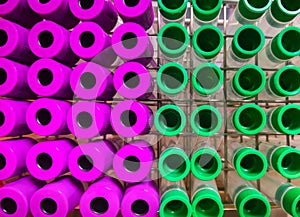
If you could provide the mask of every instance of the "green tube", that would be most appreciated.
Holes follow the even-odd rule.
[[[235,110],[232,117],[232,123],[236,130],[244,134],[250,135],[254,135],[259,133],[263,130],[266,125],[267,121],[267,117],[265,111],[259,106],[255,104],[244,104],[244,105]]]
[[[186,118],[185,114],[180,108],[175,105],[165,105],[158,109],[158,110],[155,115],[154,119],[154,123],[158,131],[162,134],[166,136],[175,136],[182,132],[186,124]]]
[[[192,84],[195,89],[200,95],[207,96],[215,93],[221,88],[223,84],[224,78],[222,71],[218,66],[212,63],[203,63],[194,69],[192,76]]]
[[[207,181],[215,179],[220,173],[222,169],[222,162],[220,157],[216,150],[215,150],[211,148],[201,148],[196,151],[193,154],[191,158],[191,170],[194,176],[198,179],[205,181]]]
[[[172,1],[166,0],[158,0],[158,4],[161,15],[165,18],[169,20],[177,20],[183,17],[185,14],[186,13],[188,0],[176,0]]]
[[[198,107],[192,112],[190,122],[191,122],[191,126],[194,132],[199,135],[202,136],[206,137],[211,136],[215,134],[221,129],[222,123],[222,117],[220,113],[217,108],[214,107],[209,105],[203,105]]]
[[[203,22],[209,22],[215,20],[218,16],[221,10],[222,4],[222,0],[212,0],[208,1],[196,0],[192,0],[193,10],[195,17],[199,20]]]
[[[300,133],[300,106],[295,104],[288,104],[290,105],[281,106],[274,110],[270,113],[269,124],[270,128],[280,133],[292,135],[295,135]]]
[[[242,16],[243,17],[249,20],[256,20],[260,18],[265,12],[265,11],[269,9],[272,3],[272,0],[240,0],[238,4],[238,8],[239,12]]]
[[[292,21],[300,12],[300,1],[298,0],[289,1],[287,0],[274,0],[271,6],[270,12],[271,10],[272,15],[277,21],[285,23]]]
[[[197,29],[194,34],[192,39],[192,43],[195,53],[200,59],[204,59],[209,60],[214,59],[220,52],[224,44],[224,40],[223,35],[221,31],[218,27],[211,25],[204,25]],[[207,1],[202,1],[205,2]]]
[[[188,74],[186,70],[181,64],[174,62],[170,62],[160,67],[160,68],[157,73],[156,77],[158,86],[164,93],[174,95],[172,94],[177,94],[184,91],[185,88],[188,82]]]
[[[187,29],[182,25],[178,23],[168,23],[162,27],[158,33],[158,42],[160,49],[165,56],[171,58],[177,58],[181,56],[184,53],[188,46],[189,42],[189,35]]]
[[[182,149],[174,147],[165,150],[161,155],[159,159],[158,166],[159,171],[163,178],[172,182],[174,182],[182,180],[189,174],[190,168],[190,163],[189,159],[187,155]]]

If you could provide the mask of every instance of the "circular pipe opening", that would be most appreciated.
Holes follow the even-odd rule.
[[[188,209],[185,203],[179,200],[173,200],[169,202],[168,202],[165,206],[163,210],[164,214],[165,217],[172,217],[176,216],[180,217],[184,216],[188,216]]]
[[[41,125],[44,126],[48,125],[51,121],[52,120],[52,116],[49,110],[44,108],[40,109],[39,109],[36,114],[36,118],[37,122]]]
[[[80,85],[85,89],[89,89],[87,90],[94,88],[96,84],[96,78],[94,74],[90,72],[87,72],[83,73],[80,77]]]
[[[299,72],[294,69],[288,69],[286,70],[280,74],[279,79],[279,84],[282,89],[286,91],[291,92],[297,91],[300,87],[300,76]]]
[[[263,79],[260,73],[256,70],[252,68],[247,68],[241,72],[238,78],[238,81],[241,88],[247,91],[255,91],[261,87],[261,83],[263,82]]]
[[[107,200],[105,198],[101,197],[97,197],[93,199],[90,204],[90,208],[94,213],[99,215],[103,214],[107,212],[109,208],[109,204]]]
[[[206,174],[213,175],[217,172],[218,168],[218,162],[215,157],[210,154],[202,154],[198,156],[195,161],[196,165],[196,169],[205,173]]]
[[[124,34],[121,39],[123,47],[128,48],[126,49],[131,49],[135,47],[137,44],[138,40],[136,35],[132,32],[128,32]]]
[[[54,38],[53,34],[49,31],[42,31],[39,35],[38,37],[38,41],[40,45],[42,48],[46,48],[50,47],[53,43],[54,42]]]
[[[159,121],[160,125],[164,128],[169,131],[174,131],[178,129],[181,125],[181,117],[179,112],[173,109],[167,109],[162,112],[161,113],[159,117]]]
[[[135,88],[139,85],[140,81],[140,79],[137,73],[133,72],[128,72],[124,75],[123,79],[124,85],[128,88]]]
[[[162,4],[167,8],[172,10],[180,8],[184,3],[184,0],[176,0],[172,1],[166,0],[162,0]]]
[[[219,0],[212,0],[208,1],[196,0],[196,3],[199,8],[203,10],[211,10],[218,6]]]
[[[200,49],[206,52],[211,52],[217,49],[220,43],[221,43],[221,39],[220,36],[216,30],[212,29],[205,29],[202,31],[200,31],[197,37],[197,44]],[[201,1],[204,2],[208,2],[206,1]]]
[[[86,10],[92,8],[94,4],[94,0],[78,0],[78,3],[81,8]]]
[[[140,216],[146,215],[149,211],[149,206],[147,202],[143,200],[137,200],[132,203],[131,208],[132,211],[135,215]]]
[[[36,162],[39,168],[43,170],[48,170],[52,167],[53,163],[52,157],[48,154],[46,153],[42,153],[38,155],[36,159]]]
[[[195,210],[196,216],[210,217],[214,217],[219,216],[219,215],[221,211],[219,206],[214,199],[206,198],[201,200],[197,203]]]
[[[163,167],[165,171],[167,171],[168,174],[167,175],[171,177],[177,177],[182,175],[186,170],[187,165],[186,164],[185,159],[181,156],[177,154],[172,154],[168,156],[167,156],[164,161],[163,163]]]
[[[132,127],[136,124],[137,120],[137,116],[134,111],[130,110],[125,110],[121,115],[120,119],[121,119],[122,124],[126,127]]]
[[[300,172],[300,167],[299,169],[300,161],[300,154],[296,153],[289,153],[283,157],[281,164],[281,166],[285,172],[286,173],[290,175],[298,175]]]
[[[260,156],[253,154],[249,154],[245,156],[241,159],[240,165],[243,172],[244,173],[251,176],[256,176],[261,173],[264,169],[264,163]]]
[[[6,166],[7,161],[6,163],[6,157],[2,154],[0,152],[0,170],[4,169]]]
[[[124,0],[125,5],[129,7],[133,7],[139,4],[139,0]]]
[[[237,37],[238,40],[237,41],[239,45],[242,49],[250,52],[256,50],[260,45],[262,40],[261,36],[257,30],[255,29],[250,28],[246,28],[241,31]]]
[[[6,197],[1,200],[1,208],[3,212],[9,215],[10,215],[14,214],[17,210],[17,203],[12,198]]]
[[[293,30],[289,30],[284,33],[281,40],[282,45],[285,50],[292,53],[297,52],[300,50],[300,35],[299,31]]]
[[[135,156],[129,156],[124,159],[123,165],[126,170],[130,172],[135,172],[139,170],[140,168],[140,163],[141,163],[139,159]]]
[[[246,108],[240,113],[239,118],[239,122],[243,128],[247,129],[248,130],[255,130],[261,126],[263,121],[263,117],[260,111],[255,108]]]
[[[286,10],[294,12],[295,11],[299,10],[300,0],[288,1],[290,0],[281,0],[281,3],[282,5]]]
[[[48,215],[52,215],[56,213],[58,207],[56,206],[58,206],[55,200],[54,200],[50,198],[46,198],[42,200],[40,204],[40,207],[43,212],[44,213]]]
[[[86,112],[81,112],[77,115],[76,119],[77,125],[81,128],[85,129],[89,128],[92,124],[93,122],[93,118],[90,113]]]
[[[91,171],[94,165],[93,161],[91,157],[87,155],[82,155],[78,158],[77,163],[80,169],[86,172],[87,172]]]
[[[0,69],[0,85],[3,85],[7,80],[7,73],[5,69],[1,68]]]
[[[172,66],[166,68],[165,69],[162,73],[161,78],[163,85],[170,89],[175,89],[180,88],[184,81],[184,74],[180,68]]]
[[[176,50],[180,48],[184,45],[186,38],[185,40],[185,35],[184,31],[180,28],[175,26],[170,26],[170,27],[165,29],[162,35],[162,41],[167,48],[171,50]]]
[[[0,4],[4,4],[8,2],[8,0],[0,0]]]
[[[4,125],[5,121],[5,116],[3,112],[1,110],[0,113],[0,127]]]
[[[270,0],[258,0],[260,1],[254,0],[246,0],[248,3],[250,5],[254,8],[261,9],[259,8],[263,8],[265,7],[269,4]]]
[[[38,1],[42,4],[45,4],[51,1],[52,0],[40,0]]]
[[[209,132],[213,131],[217,128],[218,124],[218,120],[219,122],[217,115],[212,110],[206,109],[198,112],[195,117],[195,123],[198,129],[202,129],[200,130],[204,132]]]
[[[300,127],[300,112],[299,110],[294,108],[290,108],[283,113],[282,118],[282,123],[285,128],[289,130],[298,130]]]
[[[249,199],[244,205],[242,211],[245,217],[253,217],[251,216],[260,217],[265,217],[267,215],[268,211],[267,205],[262,200],[258,199]]]
[[[197,72],[196,77],[196,81],[198,85],[204,89],[208,90],[216,88],[219,84],[220,78],[217,69],[209,67],[203,67]]]
[[[298,201],[295,207],[295,211],[298,217],[299,215],[300,217],[300,201]]]
[[[0,30],[0,47],[6,45],[6,44],[8,40],[8,36],[6,31],[1,29]]]
[[[45,69],[41,69],[38,73],[38,79],[39,83],[43,86],[47,86],[51,84],[53,81],[53,74],[51,70],[47,68],[43,68]]]
[[[95,42],[95,36],[92,32],[88,31],[84,31],[86,32],[82,32],[80,35],[80,43],[83,48],[88,48],[92,46]]]

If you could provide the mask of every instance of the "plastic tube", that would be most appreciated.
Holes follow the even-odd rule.
[[[151,75],[147,69],[141,64],[137,62],[127,62],[118,67],[115,71],[113,80],[114,86],[118,93],[122,96],[126,98],[137,99],[148,99],[152,94],[154,87],[154,83],[152,79]]]
[[[99,180],[91,185],[85,192],[81,198],[80,203],[80,211],[83,217],[117,217],[120,208],[123,195],[123,190],[121,185],[119,181],[110,177],[104,177]]]
[[[28,38],[29,46],[33,53],[37,56],[41,58],[48,58],[56,60],[65,64],[69,66],[73,66],[77,63],[79,59],[72,51],[69,44],[70,40],[70,32],[66,29],[59,25],[51,21],[46,20],[38,23],[31,28]]]
[[[236,207],[238,212],[241,217],[249,217],[253,216],[260,217],[266,217],[270,216],[271,212],[271,208],[268,199],[263,195],[248,182],[242,179],[233,171],[228,173],[228,180],[231,180],[228,184],[228,191]]]
[[[37,135],[46,136],[58,135],[69,134],[69,131],[67,127],[67,113],[71,105],[69,102],[61,101],[52,99],[42,98],[31,103],[27,111],[26,116],[26,120],[27,124],[31,131],[37,134]]]
[[[67,118],[67,124],[70,131],[74,135],[79,138],[91,138],[113,132],[110,124],[111,110],[110,105],[103,103],[91,102],[79,101],[71,107],[72,108],[68,111]]]
[[[29,208],[30,206],[30,202],[31,198],[34,193],[35,192],[44,185],[44,183],[36,180],[30,176],[26,176],[16,181],[10,183],[0,188],[0,215],[4,217],[27,217],[30,212]]]
[[[127,0],[125,1],[121,0],[117,0],[114,2],[117,10],[124,23],[128,22],[132,22],[136,23],[140,25],[146,30],[148,30],[152,25],[154,21],[154,11],[152,5],[152,1],[150,0]]]
[[[116,133],[123,137],[129,138],[130,137],[147,134],[149,133],[153,124],[153,117],[151,109],[146,105],[142,103],[136,101],[130,100],[124,100],[126,101],[119,102],[113,109],[111,113],[111,124]]]
[[[34,62],[36,58],[29,48],[28,45],[28,30],[21,26],[8,20],[2,19],[0,21],[0,57],[6,57],[22,63],[30,65],[33,61]]]
[[[153,59],[154,51],[153,46],[144,28],[138,24],[130,22],[121,25],[115,30],[112,36],[112,47],[115,53],[125,61],[135,61],[140,63],[146,67]]]
[[[180,22],[184,21],[186,15],[188,0],[180,0],[172,1],[162,0],[158,0],[158,2],[159,10],[163,18],[165,23],[172,22]]]
[[[4,180],[12,177],[26,172],[27,171],[26,164],[26,156],[29,150],[36,142],[35,140],[28,138],[22,138],[20,139],[16,139],[6,140],[0,141],[0,180]]]
[[[31,148],[27,154],[26,161],[27,168],[31,175],[37,179],[45,181],[54,179],[63,174],[67,172],[68,168],[68,157],[75,144],[72,140],[66,139],[59,139],[59,140],[40,142]]]
[[[139,216],[152,217],[156,217],[159,207],[159,194],[155,182],[152,181],[141,183],[129,185],[126,190],[121,204],[121,212],[123,217],[134,217]]]
[[[78,23],[79,19],[74,16],[71,12],[69,6],[69,1],[63,0],[28,0],[28,4],[31,9],[45,19],[53,21],[58,24],[66,28],[67,29],[71,29],[75,27]]]
[[[292,135],[295,135],[300,133],[300,106],[295,104],[288,104],[290,105],[281,106],[277,108],[270,110],[268,113],[269,120],[267,124],[269,128],[273,131],[280,133]]]
[[[27,66],[10,60],[5,58],[0,58],[0,94],[1,96],[5,96],[17,98],[33,98],[36,96],[35,95],[30,89],[27,82],[27,76],[28,68]]]
[[[114,156],[116,152],[116,148],[113,143],[107,140],[99,140],[99,141],[82,144],[74,148],[70,154],[68,162],[69,169],[72,175],[73,176],[80,181],[89,182],[93,181],[97,179],[111,168]]]
[[[46,217],[59,217],[66,216],[78,205],[84,189],[81,183],[72,177],[68,176],[65,176],[51,183],[46,185],[33,194],[30,204],[31,211],[33,216]]]
[[[31,133],[26,123],[26,112],[30,104],[29,102],[16,101],[12,100],[1,99],[0,102],[0,137],[11,136],[18,136],[27,134]]]
[[[222,0],[217,0],[206,2],[208,1],[192,0],[193,9],[194,19],[195,24],[197,24],[197,26],[200,26],[208,24],[212,24],[212,25],[216,24],[221,10],[222,4]]]
[[[61,98],[72,99],[73,97],[73,93],[70,87],[69,81],[72,70],[71,68],[64,65],[54,60],[50,59],[40,59],[33,63],[30,67],[28,71],[27,77],[27,81],[29,86],[33,92],[40,96],[47,97]]]
[[[113,76],[111,72],[107,69],[95,63],[91,62],[85,62],[76,66],[71,74],[70,79],[70,85],[75,95],[82,99],[93,100],[91,99],[107,100],[111,100],[115,94],[116,91],[113,85]]]

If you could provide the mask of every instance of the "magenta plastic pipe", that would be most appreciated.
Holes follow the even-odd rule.
[[[1,99],[0,102],[0,137],[11,136],[18,136],[31,133],[31,132],[26,123],[26,113],[30,105],[30,102],[11,100]]]
[[[121,212],[123,217],[134,217],[138,216],[149,217],[156,217],[159,208],[159,204],[160,202],[158,190],[154,182],[153,181],[150,181],[146,182],[137,184],[129,185],[126,190],[122,201],[121,208]]]
[[[22,63],[29,64],[30,64],[35,61],[36,58],[30,50],[28,46],[28,37],[29,31],[25,28],[17,24],[10,21],[4,19],[0,19],[0,57],[6,57],[17,61]]]
[[[40,96],[46,97],[50,97],[68,99],[73,99],[73,93],[70,87],[69,81],[72,72],[72,68],[71,68],[51,59],[39,59],[31,65],[28,72],[27,79],[29,86],[33,92]],[[1,65],[1,60],[0,63]]]
[[[79,138],[91,138],[110,133],[114,132],[113,131],[110,124],[111,108],[109,104],[102,103],[79,101],[71,107],[68,113],[67,118],[67,123],[68,127],[72,134]]]
[[[109,177],[104,177],[92,184],[82,196],[80,202],[80,211],[83,217],[117,217],[120,208],[123,195],[123,190],[120,182],[113,178]]]
[[[77,179],[81,181],[89,182],[97,179],[112,167],[113,158],[116,152],[116,148],[113,143],[107,140],[101,140],[99,141],[83,144],[74,148],[70,154],[68,162],[69,169],[72,175]]]
[[[114,6],[110,0],[69,0],[69,4],[71,12],[78,18],[83,21],[91,21],[95,22],[101,26],[104,31],[108,33],[114,28],[116,24],[118,19],[118,15],[116,10]]]
[[[52,99],[45,98],[41,98],[32,102],[27,111],[26,118],[27,123],[32,132],[36,133],[37,135],[46,136],[62,135],[70,133],[67,126],[67,111],[71,108],[71,104],[68,102]]]
[[[29,42],[29,46],[33,53],[37,56],[41,58],[49,58],[54,59],[65,64],[69,66],[73,66],[78,62],[79,58],[75,55],[71,49],[69,44],[70,38],[70,32],[66,29],[52,21],[45,20],[38,23],[30,30],[28,38]]]
[[[114,2],[117,10],[120,16],[124,22],[132,22],[137,23],[142,26],[145,30],[149,29],[152,25],[154,21],[154,13],[151,0],[115,0]]]
[[[154,52],[152,44],[144,28],[138,24],[130,22],[121,25],[115,30],[112,36],[112,47],[116,54],[126,61],[135,61],[140,63],[146,66],[152,61]]]
[[[123,180],[123,181],[131,183],[136,182],[140,182],[144,180],[149,176],[155,157],[153,149],[150,144],[145,141],[139,140],[140,141],[131,142],[127,144],[120,149],[119,149],[114,158],[113,162],[113,166],[115,173],[119,179]]]
[[[35,98],[36,95],[32,92],[28,85],[27,80],[28,66],[21,64],[5,58],[0,58],[0,96],[4,96],[18,98]]]
[[[45,180],[45,181],[54,179],[68,171],[68,158],[70,153],[75,146],[75,144],[72,140],[66,139],[60,139],[58,140],[40,142],[31,148],[28,153],[26,159],[26,163],[28,170],[33,177],[40,180]]]
[[[116,93],[116,91],[113,85],[113,74],[107,69],[95,63],[91,62],[84,62],[75,67],[70,77],[70,85],[75,95],[82,99],[91,100],[95,99],[104,100],[111,100]]]
[[[118,67],[115,71],[113,80],[114,86],[118,93],[125,98],[138,99],[144,100],[149,98],[152,94],[154,88],[154,84],[151,75],[147,69],[141,64],[137,62],[127,62]]]
[[[33,194],[32,198],[30,202],[30,207],[33,217],[65,217],[78,205],[84,190],[82,185],[79,181],[74,178],[69,176],[65,176],[51,183],[46,185],[42,188]]]
[[[26,172],[27,171],[26,164],[26,156],[31,147],[35,144],[36,144],[36,141],[32,139],[28,138],[22,138],[18,139],[4,140],[0,141],[0,180],[4,180],[21,174]]]
[[[4,0],[0,1],[0,16],[17,23],[25,27],[26,28],[30,28],[36,23],[42,20],[42,19],[39,15],[35,13],[29,8],[27,0]]]
[[[27,0],[30,8],[35,12],[45,19],[53,21],[67,29],[70,29],[74,28],[79,21],[79,19],[74,16],[71,12],[69,8],[69,2],[66,0]]]
[[[153,117],[152,112],[149,107],[142,103],[136,101],[130,100],[124,100],[126,101],[119,102],[113,109],[111,113],[111,124],[116,133],[123,137],[127,137],[128,138],[149,133],[151,128],[153,124]]]
[[[82,22],[75,27],[72,32],[70,36],[70,46],[74,53],[82,59],[95,62],[101,65],[109,67],[114,63],[117,57],[115,53],[111,47],[111,38],[97,23],[91,22]]]
[[[0,217],[27,217],[30,212],[30,202],[32,195],[40,188],[44,186],[44,182],[39,181],[30,176],[26,176],[16,181],[10,183],[1,188],[0,189]]]

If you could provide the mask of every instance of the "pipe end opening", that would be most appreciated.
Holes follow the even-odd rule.
[[[94,5],[94,0],[78,0],[78,3],[81,8],[85,10],[92,8]]]
[[[246,202],[243,207],[243,212],[245,217],[254,217],[252,216],[259,217],[264,217],[266,216],[268,212],[268,208],[264,201],[263,201],[260,199],[251,199]]]
[[[219,216],[219,214],[221,211],[219,205],[214,200],[209,198],[207,198],[200,200],[197,204],[195,210],[196,216],[210,217],[214,217]]]
[[[244,173],[250,176],[256,176],[261,173],[264,169],[264,163],[260,156],[259,156],[255,154],[249,154],[245,156],[241,159],[240,165]]]
[[[101,197],[97,197],[93,199],[90,204],[90,208],[94,213],[99,215],[104,214],[108,211],[109,207],[109,203],[108,202],[105,198]]]
[[[144,200],[137,200],[133,202],[131,206],[131,209],[134,214],[138,216],[142,216],[146,215],[149,211],[149,204]]]
[[[92,124],[93,122],[93,118],[89,112],[81,112],[77,115],[76,120],[77,124],[80,128],[85,129],[89,128]]]
[[[80,45],[84,48],[89,48],[94,45],[95,41],[95,36],[92,32],[88,31],[86,31],[80,34],[79,42],[80,40]]]
[[[136,172],[140,169],[140,165],[141,163],[139,159],[135,156],[129,156],[125,158],[123,164],[124,168],[129,172]]]
[[[124,75],[123,79],[124,85],[128,88],[136,88],[140,83],[140,79],[137,73],[135,72],[128,72]]]
[[[163,85],[164,85],[169,89],[176,89],[181,87],[181,86],[184,82],[184,75],[182,71],[180,68],[172,66],[167,68],[162,72],[161,78]]]
[[[3,154],[0,153],[0,170],[4,169],[5,168],[7,163],[6,158]]]
[[[7,80],[7,73],[5,69],[4,68],[0,68],[0,85],[3,85]]]
[[[52,167],[53,163],[52,157],[48,154],[46,153],[42,153],[38,155],[36,159],[36,162],[39,168],[43,170],[48,170]]]
[[[43,126],[44,126],[48,125],[51,121],[52,119],[52,115],[48,109],[42,108],[43,109],[39,109],[36,114],[36,119],[39,124]]]
[[[44,48],[48,48],[52,45],[54,41],[54,37],[52,33],[50,31],[44,30],[46,31],[42,31],[38,36],[38,41],[41,47]]]
[[[127,49],[132,49],[137,45],[138,41],[137,35],[132,32],[128,32],[124,34],[121,39],[123,47],[125,47]]]
[[[43,213],[45,213],[47,215],[52,215],[56,213],[58,208],[58,206],[55,200],[54,200],[50,198],[46,198],[42,200],[40,204],[40,207]]]
[[[137,116],[135,112],[131,110],[125,110],[121,115],[120,119],[121,119],[122,124],[126,127],[132,127],[136,124],[137,120]]]
[[[185,203],[179,200],[173,200],[169,202],[165,205],[165,206],[163,210],[164,214],[165,217],[183,216],[187,216],[189,212],[188,209],[188,208]]]
[[[8,35],[6,31],[2,29],[0,29],[0,47],[1,47],[7,44],[8,40]]]
[[[96,78],[94,74],[90,72],[84,72],[80,77],[80,83],[81,87],[83,87],[85,89],[89,90],[95,87],[96,83]]]
[[[77,163],[79,167],[82,171],[87,172],[91,171],[94,166],[94,165],[93,161],[91,157],[87,155],[82,155],[78,158]]]
[[[5,116],[3,112],[1,110],[0,113],[0,127],[4,125],[5,121]]]
[[[51,70],[47,68],[45,68],[41,69],[38,73],[38,79],[39,83],[43,86],[47,86],[51,84],[53,81],[53,74]]]
[[[2,211],[7,214],[9,215],[13,215],[17,210],[17,203],[11,198],[7,197],[2,199],[0,204],[1,206]]]

